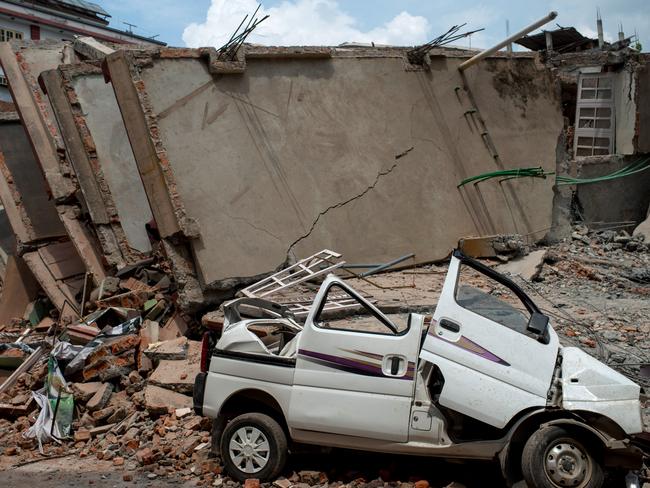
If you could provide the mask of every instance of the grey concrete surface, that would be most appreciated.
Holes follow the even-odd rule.
[[[632,232],[636,225],[646,218],[646,211],[650,203],[650,169],[630,176],[608,181],[582,185],[577,186],[577,195],[580,206],[579,211],[582,218],[587,225],[595,229],[615,225],[622,225],[621,222],[631,222],[626,229]],[[611,159],[607,158],[601,160],[581,162],[579,167],[578,176],[582,178],[592,178],[612,173],[646,156],[632,156],[625,158],[619,158],[614,155]]]
[[[53,201],[49,198],[44,177],[40,167],[34,156],[32,149],[24,129],[19,120],[14,122],[6,122],[0,125],[0,147],[5,159],[6,166],[11,173],[14,185],[21,196],[25,213],[34,230],[34,240],[61,236],[65,236],[66,232],[59,218]]]
[[[85,116],[86,123],[93,137],[99,163],[107,182],[123,228],[130,246],[139,251],[145,253],[152,250],[144,225],[152,220],[152,213],[138,172],[133,154],[112,88],[107,85],[100,74],[75,77],[73,81],[74,90]]]
[[[443,258],[462,236],[507,232],[542,234],[551,226],[552,180],[522,179],[500,184],[495,180],[459,190],[455,186],[465,177],[499,169],[485,145],[471,112],[471,107],[457,71],[458,59],[434,58],[431,72],[408,71],[404,59],[397,57],[375,58],[335,57],[329,60],[273,59],[248,59],[245,74],[212,76],[200,59],[156,59],[141,72],[186,213],[199,223],[201,238],[192,242],[199,270],[206,285],[231,277],[253,276],[276,268],[293,252],[300,257],[326,247],[344,253],[348,261],[381,262],[412,251],[420,262]],[[539,166],[555,171],[555,145],[562,126],[558,93],[547,72],[537,69],[531,58],[514,60],[490,59],[466,73],[468,82],[505,168]]]

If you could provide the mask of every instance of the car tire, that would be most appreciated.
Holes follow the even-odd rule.
[[[527,485],[532,488],[601,488],[604,483],[604,471],[593,455],[576,436],[563,428],[555,426],[541,428],[529,438],[524,447],[522,454],[522,471]]]
[[[261,481],[271,481],[277,478],[286,463],[288,449],[286,436],[284,431],[277,421],[267,415],[260,413],[248,413],[237,416],[226,425],[221,436],[220,453],[226,472],[233,478],[241,482],[250,478],[255,478]]]

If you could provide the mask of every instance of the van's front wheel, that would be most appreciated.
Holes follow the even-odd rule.
[[[235,418],[227,424],[221,437],[220,452],[226,471],[235,479],[242,481],[249,478],[256,478],[262,481],[274,480],[279,474],[285,465],[287,456],[287,442],[285,434],[282,428],[273,418],[261,413],[246,413]]]
[[[601,488],[604,482],[604,474],[602,468],[593,456],[575,436],[561,427],[553,426],[541,429],[534,433],[527,442],[522,453],[522,469],[525,481],[529,486],[537,488]]]

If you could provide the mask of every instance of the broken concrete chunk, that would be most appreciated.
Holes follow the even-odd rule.
[[[144,391],[144,401],[145,407],[150,413],[157,414],[166,414],[169,408],[175,409],[182,408],[188,408],[192,407],[192,397],[178,393],[153,385],[148,385]]]
[[[176,313],[170,318],[160,330],[159,340],[164,341],[171,340],[176,338],[183,337],[187,331],[187,324],[180,315],[181,314]]]
[[[90,364],[95,362],[102,358],[112,355],[117,355],[134,348],[140,343],[139,337],[134,334],[123,336],[108,340],[90,353],[86,359],[86,364]]]
[[[113,391],[113,385],[109,383],[103,383],[101,386],[85,405],[90,412],[102,409],[107,403]]]
[[[102,282],[99,288],[98,297],[99,301],[100,300],[105,297],[115,295],[119,290],[120,285],[120,281],[118,277],[107,276]]]
[[[200,372],[200,364],[197,362],[191,363],[187,360],[182,361],[166,360],[161,360],[158,366],[151,375],[149,379],[150,383],[156,385],[175,391],[186,393],[192,393],[194,382],[196,375]]]
[[[106,356],[91,364],[85,367],[83,371],[83,377],[85,381],[99,378],[102,382],[122,376],[127,376],[133,368],[131,368],[135,363],[135,356],[132,351],[128,351],[118,356]]]
[[[84,403],[91,399],[104,384],[100,382],[88,382],[86,383],[75,383],[70,386],[73,392],[74,398],[76,401],[80,401]]]
[[[524,257],[512,260],[507,263],[497,266],[496,269],[499,273],[509,274],[513,276],[519,276],[527,281],[533,280],[539,273],[543,264],[546,250],[537,250]]]
[[[85,442],[91,439],[91,433],[89,430],[83,429],[78,429],[74,434],[74,438],[75,442]]]
[[[634,230],[633,235],[636,236],[643,236],[644,242],[650,244],[650,210],[649,208],[648,216],[645,221],[639,224]]]
[[[192,413],[192,409],[190,408],[180,408],[175,410],[175,414],[178,419],[180,419]]]
[[[187,358],[188,344],[188,340],[185,336],[180,338],[161,342],[151,343],[144,352],[151,360],[183,360]]]

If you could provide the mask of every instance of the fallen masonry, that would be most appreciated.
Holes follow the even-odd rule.
[[[441,291],[450,252],[457,247],[510,277],[538,301],[566,345],[578,346],[642,386],[645,429],[650,428],[650,237],[650,119],[650,58],[627,44],[579,51],[495,52],[466,71],[459,70],[476,52],[435,46],[416,62],[407,48],[346,45],[335,47],[270,47],[242,44],[234,61],[222,62],[216,50],[114,45],[91,39],[0,43],[0,59],[13,99],[13,111],[0,113],[0,403],[0,468],[62,456],[109,463],[127,481],[183,480],[206,486],[240,487],[226,474],[211,438],[220,425],[195,414],[192,391],[201,366],[201,337],[206,330],[220,332],[226,318],[223,302],[242,298],[241,317],[260,318],[257,300],[266,300],[303,324],[318,287],[329,272],[346,279],[362,296],[391,318],[418,311],[431,320]],[[322,452],[271,483],[278,488],[317,486],[429,488],[448,484],[417,466],[406,472],[393,462],[369,463],[362,469]],[[365,320],[348,297],[332,294],[323,308],[334,319]],[[588,91],[593,83],[611,84],[611,100],[590,102]],[[602,108],[610,110],[611,131],[589,132]],[[459,480],[474,486],[484,480],[464,469]],[[245,488],[271,487],[252,478]],[[270,341],[261,326],[256,332],[262,343]]]

